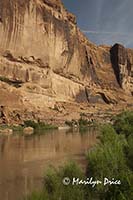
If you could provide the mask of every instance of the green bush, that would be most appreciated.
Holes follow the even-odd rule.
[[[71,127],[74,127],[75,125],[81,129],[82,130],[83,128],[83,130],[87,128],[88,127],[93,124],[94,125],[95,124],[96,126],[96,123],[95,122],[91,122],[87,119],[82,116],[83,117],[78,118],[80,119],[78,120],[77,121],[72,119],[71,121],[66,121],[65,124]]]
[[[128,145],[125,150],[126,155],[127,163],[131,170],[132,169],[133,171],[133,111],[126,111],[122,113],[121,113],[114,118],[114,125],[113,123],[114,128],[118,134],[122,134],[126,136]]]
[[[49,171],[48,169],[47,173],[44,178],[44,184],[43,191],[39,193],[35,192],[30,195],[31,196],[27,197],[27,200],[85,200],[84,195],[84,188],[81,186],[72,186],[71,184],[66,186],[66,185],[63,184],[63,181],[64,177],[68,177],[72,180],[73,177],[76,177],[83,178],[83,174],[80,168],[75,163],[71,162],[70,162],[63,167],[58,170],[57,170],[54,168],[49,168]]]
[[[122,113],[121,113],[115,117],[114,118],[114,122],[113,126],[116,131],[118,134],[122,134],[126,135],[127,138],[130,134],[133,134],[133,112],[131,111],[126,111]]]
[[[83,174],[81,170],[75,163],[71,162],[70,162],[58,171],[54,170],[49,170],[49,171],[45,177],[44,179],[44,183],[45,189],[48,194],[50,200],[55,200],[59,199],[64,200],[84,200],[84,194],[83,187],[81,186],[72,186],[71,184],[67,186],[65,184],[64,186],[62,180],[63,182],[64,177],[69,177],[72,182],[72,180],[73,177],[77,177],[82,178],[83,176]]]
[[[88,191],[91,198],[93,198],[97,197],[98,199],[119,200],[126,199],[126,200],[130,199],[130,197],[132,193],[132,185],[133,177],[131,172],[127,165],[127,162],[124,150],[128,145],[124,135],[117,135],[115,131],[111,125],[106,125],[102,128],[100,138],[100,143],[96,145],[95,149],[94,149],[88,153],[87,157],[88,161],[87,176],[90,177],[95,177],[96,180],[103,180],[105,176],[106,177],[111,180],[113,177],[117,180],[121,180],[122,184],[118,186],[119,185],[113,186],[106,186],[108,187],[103,186],[103,184],[97,186],[95,191],[90,190]]]
[[[89,121],[88,120],[81,117],[78,121],[79,126],[88,126],[89,125]]]
[[[126,153],[127,163],[131,170],[133,170],[133,135],[130,135],[127,140],[128,144],[127,148],[126,149]]]
[[[46,124],[43,122],[36,122],[29,120],[26,121],[24,121],[24,126],[27,127],[31,127],[35,129],[36,130],[42,129],[43,130],[56,129],[59,127],[50,124]]]
[[[13,125],[0,125],[0,130],[8,129],[12,129],[14,133],[15,132],[22,132],[23,131],[23,127],[20,125],[17,126]]]

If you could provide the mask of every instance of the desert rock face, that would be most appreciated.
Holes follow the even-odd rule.
[[[115,44],[111,49],[111,60],[115,75],[116,75],[116,78],[121,88],[125,89],[125,91],[132,91],[132,81],[133,63],[132,61],[133,57],[133,50],[125,49],[122,45],[118,44]]]
[[[0,39],[0,48],[2,53],[6,49],[11,51],[13,55],[18,56],[27,56],[25,57],[34,56],[35,58],[39,58],[44,62],[44,66],[48,66],[55,71],[65,73],[73,74],[79,78],[83,78],[84,76],[81,71],[82,66],[80,64],[85,65],[86,61],[83,56],[84,47],[80,44],[78,36],[78,32],[75,23],[75,17],[67,12],[64,8],[60,1],[45,1],[37,0],[39,1],[31,0],[25,0],[21,1],[17,0],[12,1],[6,0],[1,0],[1,10]],[[79,53],[78,49],[81,49]],[[79,62],[77,59],[78,56]]]
[[[123,103],[132,105],[133,83],[133,50],[129,49],[125,49],[122,45],[116,44],[112,47],[106,46],[97,46],[89,41],[80,31],[77,26],[75,16],[66,10],[60,0],[1,0],[0,3],[0,106],[4,107],[7,113],[4,120],[9,123],[19,123],[26,118],[41,119],[47,119],[48,113],[51,113],[51,119],[59,111],[65,112],[66,108],[63,104],[75,104],[78,110],[78,104],[84,104],[88,106],[92,104],[101,105],[119,105]],[[69,110],[62,114],[67,116]],[[1,123],[4,122],[1,116]]]

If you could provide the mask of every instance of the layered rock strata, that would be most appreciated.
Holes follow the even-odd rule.
[[[66,10],[60,0],[1,0],[0,3],[0,106],[8,111],[1,118],[1,122],[10,123],[14,120],[16,123],[22,121],[26,117],[39,119],[42,112],[41,117],[46,119],[45,115],[53,110],[58,110],[56,105],[59,103],[87,104],[114,105],[125,103],[125,105],[132,104],[133,84],[133,50],[124,48],[121,44],[116,44],[112,47],[106,46],[97,46],[89,41],[81,32],[77,26],[75,16]]]

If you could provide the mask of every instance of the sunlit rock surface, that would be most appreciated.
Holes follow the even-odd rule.
[[[81,32],[77,26],[75,16],[66,10],[60,0],[1,0],[0,3],[0,106],[6,110],[4,115],[1,115],[0,122],[11,123],[19,123],[26,118],[39,119],[45,120],[51,118],[54,122],[57,118],[66,120],[64,116],[68,117],[69,113],[72,113],[71,106],[66,106],[73,104],[73,114],[70,118],[78,116],[81,111],[79,105],[83,104],[87,105],[87,109],[85,108],[84,112],[91,111],[92,104],[96,105],[92,112],[98,112],[98,109],[104,109],[103,104],[108,110],[118,106],[123,107],[123,102],[125,109],[129,104],[132,108],[133,80],[133,49],[125,49],[122,45],[116,44],[112,47],[106,46],[97,46],[89,41]],[[58,103],[63,111],[56,115],[57,110],[55,108]]]

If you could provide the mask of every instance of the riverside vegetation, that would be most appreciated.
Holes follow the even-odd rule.
[[[68,163],[63,167],[57,170],[53,168],[49,169],[44,177],[44,186],[41,192],[33,192],[30,196],[26,197],[26,200],[91,200],[132,200],[133,196],[133,112],[127,111],[116,116],[113,120],[113,125],[107,124],[100,126],[99,142],[95,145],[93,149],[88,152],[86,156],[88,162],[85,174],[79,166],[73,162]],[[84,180],[88,177],[94,177],[95,180],[103,180],[104,176],[111,180],[113,178],[121,181],[121,185],[109,185],[105,186],[102,184],[97,185],[93,188],[89,185],[74,185],[70,184],[67,186],[63,185],[62,181],[64,177],[69,177],[71,181],[73,177],[76,177]]]
[[[5,125],[0,125],[0,131],[3,130],[7,129],[11,129],[14,133],[22,133],[24,132],[24,128],[30,127],[34,129],[34,133],[36,134],[41,133],[43,132],[41,131],[48,130],[58,129],[58,126],[52,124],[48,124],[44,122],[39,122],[41,121],[36,122],[31,120],[28,120],[24,121],[23,125],[9,125],[3,124]],[[72,131],[76,128],[78,129],[80,133],[87,131],[90,126],[94,126],[93,127],[97,126],[96,122],[94,121],[89,121],[82,116],[82,113],[81,116],[78,121],[74,120],[68,121],[65,122],[65,126],[66,124]]]
[[[36,122],[29,120],[24,122],[24,126],[29,127],[30,127],[34,128],[35,132],[37,130],[44,130],[55,129],[59,128],[56,126],[51,124],[47,124],[43,122]]]
[[[71,121],[65,121],[65,124],[71,128],[72,130],[76,128],[77,129],[78,129],[80,133],[82,133],[86,131],[89,131],[87,130],[91,127],[97,127],[98,125],[98,123],[94,120],[89,120],[87,119],[85,114],[83,113],[81,113],[80,116],[81,117],[77,120],[72,119]]]
[[[50,124],[47,124],[43,122],[36,122],[31,120],[27,120],[26,122],[25,120],[23,125],[16,125],[18,126],[12,125],[0,125],[0,130],[4,130],[9,129],[13,130],[14,133],[23,133],[24,129],[25,128],[30,127],[34,129],[34,133],[36,134],[41,132],[42,131],[46,130],[57,129],[58,127],[54,125]]]

